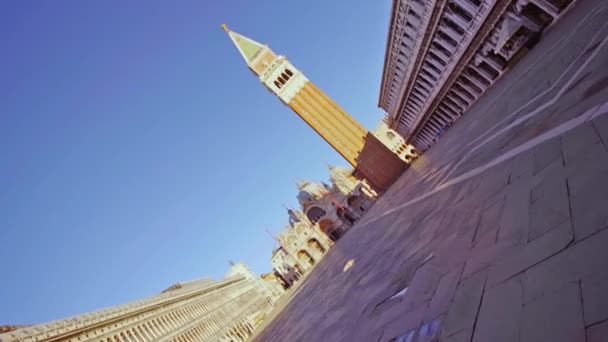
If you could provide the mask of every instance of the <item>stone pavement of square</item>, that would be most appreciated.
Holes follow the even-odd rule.
[[[592,342],[608,341],[608,159],[608,2],[601,0],[579,0],[527,55],[498,82],[424,155],[382,196],[368,214],[339,241],[257,335],[256,341],[584,341]],[[345,271],[344,266],[351,258],[355,263]]]

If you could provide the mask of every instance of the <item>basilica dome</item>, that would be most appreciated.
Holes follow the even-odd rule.
[[[300,190],[297,196],[297,199],[301,206],[303,207],[307,206],[316,200],[323,192],[323,186],[319,184],[311,182],[302,182],[299,187]]]

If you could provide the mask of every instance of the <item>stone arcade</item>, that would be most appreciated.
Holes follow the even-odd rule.
[[[535,43],[544,29],[554,22],[572,1],[563,0],[394,0],[387,43],[384,68],[380,92],[379,104],[389,115],[388,124],[420,151],[427,150],[450,125],[456,120],[511,66],[519,60],[519,56]]]

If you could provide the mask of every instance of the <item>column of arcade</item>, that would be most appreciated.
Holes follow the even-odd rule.
[[[509,64],[525,45],[538,34],[550,23],[557,19],[563,9],[569,2],[565,2],[559,7],[546,0],[518,0],[504,13],[499,23],[492,31],[488,37],[436,107],[414,139],[414,145],[421,150],[427,150],[441,135],[450,126],[509,68]],[[437,58],[446,57],[449,51],[441,49],[446,45],[438,45],[436,51],[432,51]],[[518,28],[514,30],[509,25],[513,21],[521,24]],[[544,20],[545,16],[550,16],[550,21]],[[505,40],[504,35],[510,38]]]
[[[476,30],[481,24],[481,16],[491,7],[487,6],[488,1],[484,2],[476,0],[454,0],[448,2],[446,8],[441,15],[436,29],[429,44],[429,47],[420,68],[409,96],[399,119],[398,130],[403,136],[408,136],[417,124],[421,116],[427,109],[436,94],[459,61],[460,57],[466,49],[469,41]],[[447,123],[445,118],[439,116],[430,124],[439,128]]]

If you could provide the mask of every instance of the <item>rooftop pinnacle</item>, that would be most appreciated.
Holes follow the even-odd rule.
[[[263,49],[264,45],[251,39],[230,30],[226,25],[227,24],[222,24],[222,28],[226,31],[237,48],[249,66],[250,63],[262,49]]]

